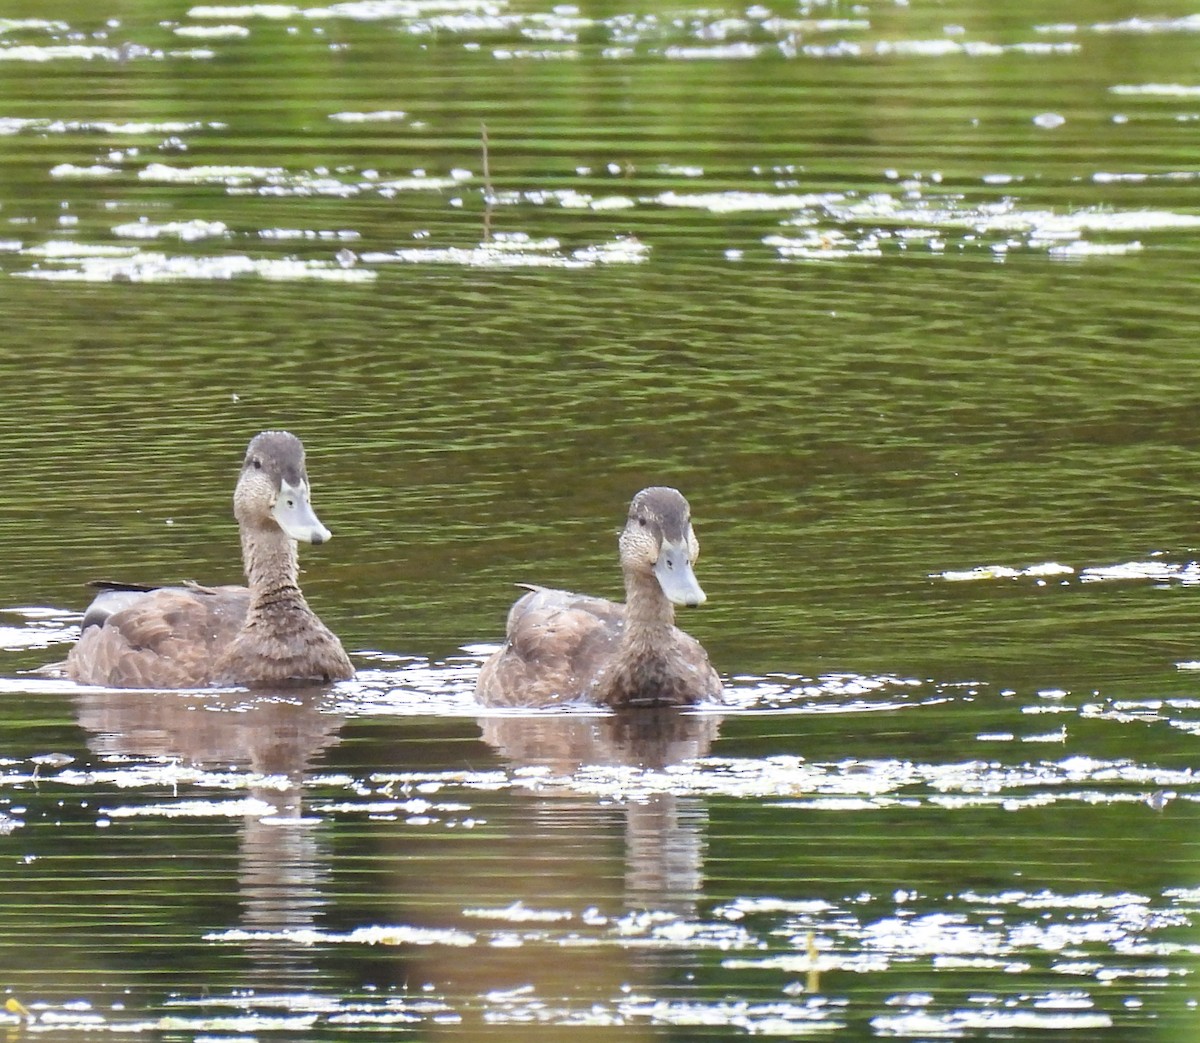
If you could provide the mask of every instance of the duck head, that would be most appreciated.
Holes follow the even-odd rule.
[[[635,572],[652,573],[667,598],[676,605],[697,606],[705,603],[706,597],[694,573],[693,566],[699,555],[699,544],[692,527],[688,502],[677,490],[667,487],[649,487],[639,492],[631,502],[627,521],[619,541],[621,560],[624,568]]]
[[[286,431],[265,431],[254,437],[248,447],[234,497],[234,512],[239,524],[253,528],[276,526],[292,540],[321,545],[333,535],[319,520],[311,505],[303,444],[297,437]]]

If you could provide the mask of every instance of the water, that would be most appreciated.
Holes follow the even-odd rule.
[[[901,1038],[1191,1040],[1197,1029],[1197,731],[1195,432],[1197,17],[1185,5],[884,3],[743,7],[444,2],[301,5],[82,5],[10,4],[0,19],[0,268],[7,338],[1,354],[0,569],[0,988],[33,1013],[27,1029],[71,1039],[98,1032],[190,1039],[399,1032],[413,1038]],[[67,651],[91,579],[234,581],[240,572],[228,497],[247,439],[273,425],[305,439],[316,508],[337,539],[302,553],[306,594],[359,666],[356,680],[309,696],[85,691],[29,672]],[[693,505],[707,605],[681,615],[728,681],[728,703],[681,714],[483,714],[470,693],[521,580],[618,595],[614,537],[633,491],[658,482],[679,486]]]

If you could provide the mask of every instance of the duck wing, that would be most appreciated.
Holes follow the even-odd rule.
[[[133,688],[177,688],[204,687],[211,683],[213,662],[243,626],[249,603],[249,591],[243,587],[166,587],[147,590],[124,585],[106,585],[86,612],[80,638],[67,657],[66,676],[80,683]]]
[[[505,645],[484,663],[477,685],[477,697],[488,706],[548,706],[579,699],[587,694],[599,669],[611,656],[624,626],[625,606],[603,599],[547,588],[533,588],[509,610]]]

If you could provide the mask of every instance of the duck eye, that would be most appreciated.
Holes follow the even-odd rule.
[[[637,520],[639,524],[643,528],[647,526],[647,521],[645,517],[639,516]]]
[[[251,461],[252,465],[256,470],[262,470],[262,465],[261,461],[257,458],[253,458]]]

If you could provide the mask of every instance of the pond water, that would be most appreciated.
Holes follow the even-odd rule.
[[[0,23],[0,272],[7,340],[0,352],[0,737],[0,1021],[67,1040],[98,1033],[195,1040],[400,1034],[414,1039],[736,1039],[745,1037],[1193,1040],[1200,1029],[1200,679],[1197,454],[1200,221],[1200,14],[1184,3],[923,0],[735,5],[523,0],[356,0],[328,5],[9,0]],[[337,539],[302,553],[307,597],[354,655],[358,678],[311,695],[86,690],[34,672],[70,648],[91,579],[233,582],[241,572],[228,499],[246,441],[263,427],[288,427],[306,440],[316,508]],[[677,485],[693,505],[707,605],[680,614],[727,681],[727,703],[680,713],[484,713],[473,684],[521,580],[619,596],[615,537],[631,494],[648,483]]]

